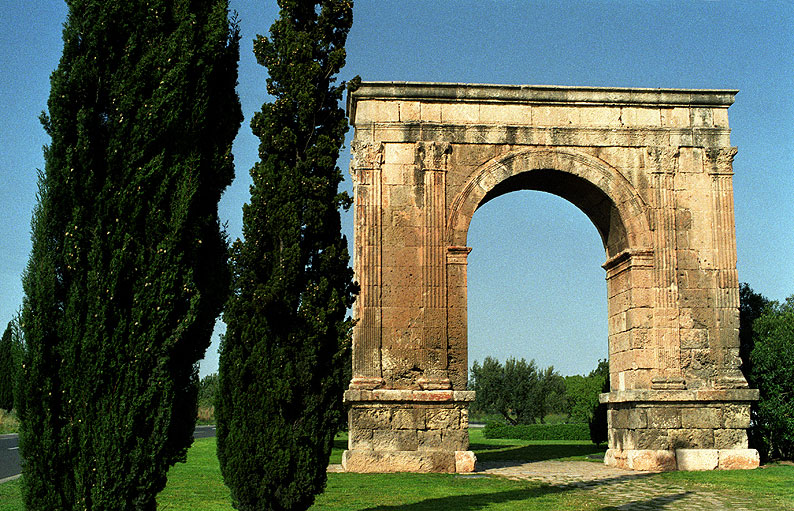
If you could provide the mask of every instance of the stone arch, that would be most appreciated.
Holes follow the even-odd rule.
[[[467,388],[467,239],[469,224],[476,209],[496,196],[518,189],[543,190],[563,197],[581,209],[597,228],[605,245],[611,390],[600,397],[608,406],[609,436],[608,464],[635,469],[749,468],[758,465],[758,452],[747,448],[750,403],[758,398],[739,371],[738,292],[731,164],[737,148],[731,147],[727,113],[737,91],[366,82],[348,94],[348,111],[354,131],[351,166],[355,195],[355,272],[361,288],[353,311],[358,320],[353,331],[353,377],[344,397],[349,407],[349,445],[342,462],[348,471],[472,471],[475,457],[468,449],[468,406],[475,394]]]
[[[508,192],[521,189],[544,191],[557,195],[569,201],[583,211],[594,224],[602,238],[608,258],[616,256],[622,252],[646,250],[651,246],[647,205],[631,184],[619,171],[602,160],[571,148],[544,148],[521,149],[495,158],[478,167],[452,202],[447,223],[447,241],[450,246],[465,246],[469,225],[476,209],[490,200]]]

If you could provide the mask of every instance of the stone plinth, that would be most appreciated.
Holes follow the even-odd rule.
[[[750,426],[750,403],[759,397],[756,389],[722,389],[693,391],[681,390],[613,392],[601,395],[601,401],[608,404],[609,447],[605,461],[607,465],[638,470],[662,471],[669,470],[701,470],[747,468],[757,468],[759,457],[757,450],[748,449],[746,429]]]
[[[353,472],[473,472],[476,458],[468,448],[468,403],[474,400],[474,392],[468,391],[434,390],[400,390],[378,389],[372,390],[350,389],[345,394],[345,400],[349,407],[349,447],[343,454],[342,464],[345,470]]]

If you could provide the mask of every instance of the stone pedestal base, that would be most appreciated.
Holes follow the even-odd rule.
[[[608,404],[609,446],[605,459],[607,465],[630,469],[650,471],[685,470],[743,469],[757,468],[759,462],[758,451],[748,448],[746,430],[750,424],[750,403],[758,397],[758,391],[753,389],[709,389],[705,390],[642,390],[613,392],[601,395],[601,401]]]
[[[474,400],[474,391],[428,390],[364,389],[351,387],[345,394],[345,401],[349,407],[349,431],[348,450],[344,451],[342,465],[347,472],[444,472],[449,473],[473,471],[476,459],[473,453],[468,450],[468,403]]]
[[[605,458],[605,465],[626,469],[648,471],[660,471],[683,470],[687,471],[704,470],[724,470],[753,469],[759,467],[759,452],[754,449],[702,449],[648,450],[638,449],[628,450],[608,449]]]
[[[474,471],[476,457],[472,451],[456,451],[452,452],[438,451],[379,451],[362,449],[344,450],[342,461],[342,467],[347,472],[370,473],[383,473],[404,472],[465,473]]]

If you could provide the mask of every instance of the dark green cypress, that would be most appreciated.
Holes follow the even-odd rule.
[[[253,47],[259,63],[268,69],[267,91],[276,99],[264,105],[251,121],[252,130],[260,139],[260,160],[252,169],[251,201],[243,208],[243,242],[236,242],[232,253],[233,293],[223,313],[228,327],[220,349],[220,392],[216,407],[218,454],[225,483],[229,486],[235,507],[246,510],[307,509],[325,485],[327,465],[340,411],[351,323],[345,316],[354,294],[346,240],[341,234],[339,208],[350,206],[348,196],[337,192],[342,175],[336,163],[348,125],[343,111],[339,106],[344,87],[334,85],[335,77],[345,61],[344,43],[352,21],[352,2],[335,0],[315,2],[281,0],[280,16],[270,28],[270,38],[258,36]]]
[[[10,412],[14,406],[14,389],[16,372],[13,341],[13,323],[9,322],[6,329],[0,339],[0,408]]]
[[[155,509],[155,495],[164,487],[168,468],[185,457],[196,419],[197,365],[209,344],[214,322],[228,294],[227,244],[218,222],[217,203],[234,174],[231,146],[242,119],[236,87],[239,36],[235,25],[229,22],[227,0],[126,0],[120,2],[69,0],[62,59],[52,75],[48,114],[41,118],[52,142],[45,149],[45,171],[40,175],[38,200],[32,224],[33,248],[24,279],[23,323],[27,348],[19,399],[25,500],[28,510],[96,509]]]

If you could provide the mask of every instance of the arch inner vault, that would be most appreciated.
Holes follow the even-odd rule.
[[[361,289],[355,308],[357,319],[353,340],[353,378],[344,396],[349,408],[349,445],[342,462],[347,471],[467,472],[474,469],[475,457],[468,449],[468,406],[475,394],[467,389],[467,230],[475,209],[495,197],[521,188],[554,193],[579,207],[597,227],[605,246],[611,390],[600,397],[608,405],[609,439],[606,464],[643,470],[750,468],[758,465],[758,452],[747,448],[750,403],[758,397],[739,372],[738,298],[732,180],[732,161],[737,149],[730,146],[727,112],[736,90],[683,90],[365,82],[348,96],[348,114],[355,129],[351,165],[355,194],[355,269]]]

